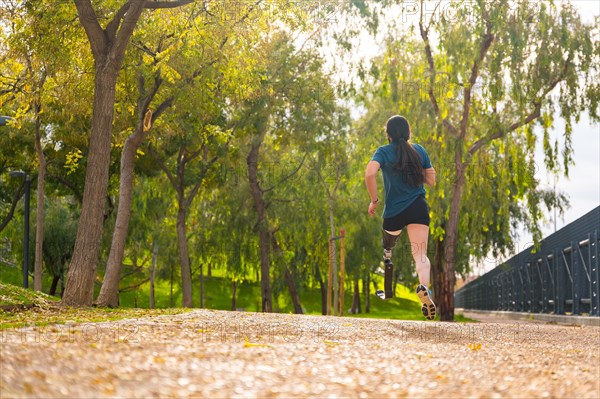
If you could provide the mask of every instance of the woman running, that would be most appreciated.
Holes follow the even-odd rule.
[[[408,234],[419,280],[416,292],[422,303],[421,309],[425,317],[430,320],[435,319],[436,309],[429,290],[430,278],[430,262],[427,256],[427,246],[430,220],[428,205],[425,199],[425,190],[423,184],[434,186],[436,174],[426,151],[421,145],[409,143],[411,133],[409,124],[406,118],[397,115],[391,117],[386,123],[386,131],[389,144],[379,147],[367,165],[365,175],[365,183],[371,199],[368,209],[368,215],[373,216],[379,203],[377,192],[376,177],[378,170],[382,169],[385,195],[385,205],[383,215],[383,247],[385,271],[384,291],[378,291],[377,295],[383,299],[389,299],[393,297],[392,285],[393,265],[391,260],[392,251],[401,232],[405,227]]]

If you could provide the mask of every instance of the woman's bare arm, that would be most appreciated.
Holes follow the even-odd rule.
[[[432,167],[433,168],[424,169],[423,173],[424,177],[424,184],[426,184],[433,187],[435,185],[436,181],[436,172],[434,168]]]

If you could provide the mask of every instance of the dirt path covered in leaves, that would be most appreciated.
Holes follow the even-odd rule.
[[[70,324],[1,331],[0,397],[75,397],[79,398],[114,397],[184,397],[204,398],[257,397],[355,397],[361,398],[402,397],[527,397],[600,398],[600,328],[519,323],[453,323],[419,322],[198,310],[185,314],[101,323]]]

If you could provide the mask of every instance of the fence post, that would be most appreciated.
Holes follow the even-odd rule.
[[[560,265],[561,261],[565,262],[564,261],[564,256],[562,253],[563,249],[559,249],[554,252],[561,251],[561,257],[554,256],[554,267],[556,279],[556,286],[555,309],[555,313],[560,315],[564,315],[565,297],[565,273],[564,269]]]
[[[544,259],[541,260],[543,261],[539,264],[540,270],[540,275],[542,279],[542,296],[541,294],[542,307],[541,309],[542,313],[548,313],[548,306],[547,302],[548,296],[547,281],[548,279],[547,272],[544,267]]]
[[[516,270],[517,274],[519,278],[518,280],[515,278],[517,288],[517,296],[515,299],[515,310],[522,312],[523,310],[523,301],[524,303],[523,294],[523,275],[521,272],[521,265],[519,264],[518,263],[514,270]]]
[[[572,314],[575,315],[580,315],[580,296],[581,298],[579,277],[581,273],[579,265],[580,264],[578,254],[576,251],[579,251],[579,247],[578,242],[572,240],[571,245],[571,249],[570,253],[571,257],[571,261],[572,285],[572,295],[573,299]]]
[[[600,241],[599,231],[597,228],[593,235],[593,239],[590,243],[590,251],[590,256],[592,256],[590,263],[591,279],[592,281],[590,293],[591,297],[590,310],[590,314],[596,316],[600,316],[600,270],[599,249],[598,249]]]

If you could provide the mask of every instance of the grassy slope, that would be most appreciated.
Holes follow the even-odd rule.
[[[350,290],[345,291],[345,316],[413,320],[424,320],[420,310],[420,303],[414,291],[398,284],[395,298],[384,302],[371,294],[371,312],[354,315],[348,314],[352,299],[352,294]],[[59,299],[19,288],[22,283],[21,270],[0,263],[0,289],[0,305],[31,304],[41,305],[49,304]],[[232,290],[231,281],[225,277],[217,270],[212,277],[205,277],[205,288],[204,307],[210,309],[231,310],[231,296]],[[115,310],[96,310],[94,315],[89,317],[104,319],[114,317],[136,317],[130,308],[149,308],[149,284],[147,283],[135,290],[122,293],[120,297],[121,309]],[[245,281],[238,283],[236,308],[252,312],[260,311],[260,287],[258,282]],[[321,315],[321,298],[319,289],[305,289],[300,292],[301,302],[306,314]],[[176,310],[166,310],[170,305],[170,282],[165,280],[159,280],[155,286],[156,307],[164,312],[172,312]],[[276,312],[291,313],[293,308],[286,291],[274,299]],[[181,306],[181,289],[175,284],[173,294],[174,306]],[[199,306],[199,288],[196,280],[194,287],[194,306]],[[373,276],[380,287],[383,283],[381,276]],[[364,295],[361,294],[361,306],[364,312]],[[44,287],[46,291],[50,283],[45,280]],[[460,321],[465,321],[464,317],[456,319]],[[3,322],[7,315],[2,315]],[[130,285],[129,281],[122,285]]]
[[[356,315],[358,317],[368,317],[415,320],[423,320],[420,310],[420,301],[413,291],[402,285],[398,285],[396,291],[396,298],[385,302],[375,296],[373,286],[371,290],[372,294],[370,298],[371,308],[371,313]],[[204,301],[204,307],[211,309],[232,310],[232,284],[230,280],[222,275],[219,270],[214,270],[212,277],[205,277],[204,286],[205,290]],[[236,297],[236,308],[254,312],[261,310],[260,291],[260,283],[246,280],[238,284]],[[314,287],[300,291],[301,304],[307,314],[321,314],[321,298],[320,291]],[[122,293],[120,299],[122,306],[129,306],[148,307],[149,285],[145,284],[136,291]],[[170,281],[160,280],[155,285],[156,308],[166,308],[170,306]],[[274,299],[274,309],[279,312],[288,313],[294,312],[287,290]],[[345,293],[345,315],[351,316],[348,311],[351,306],[353,293],[348,284]],[[195,280],[193,291],[194,306],[199,306],[199,282]],[[179,306],[181,302],[181,289],[175,285],[173,294],[175,306]],[[373,276],[379,287],[383,286],[383,278],[379,276]],[[364,294],[361,293],[361,306],[364,311]]]
[[[58,302],[59,298],[54,297],[43,293],[36,292],[30,289],[25,289],[12,284],[0,282],[0,306],[5,307],[10,307],[16,305],[26,305],[31,304],[41,306],[49,304],[54,302]]]

